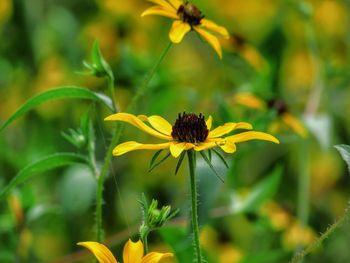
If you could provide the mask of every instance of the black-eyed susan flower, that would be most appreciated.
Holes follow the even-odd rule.
[[[254,109],[261,110],[272,109],[276,111],[278,117],[278,121],[271,123],[269,129],[272,133],[276,133],[279,130],[285,126],[289,127],[291,129],[296,133],[302,137],[306,137],[308,133],[306,129],[300,121],[293,115],[289,112],[288,107],[282,100],[278,99],[271,99],[266,102],[260,98],[250,93],[246,92],[236,94],[233,98],[233,102],[239,104],[243,105],[249,108]]]
[[[145,255],[144,254],[144,249],[142,241],[134,242],[130,240],[125,244],[123,251],[123,263],[157,263],[161,260],[168,257],[172,257],[174,255],[171,253],[165,253],[151,252]],[[88,248],[94,255],[99,263],[118,263],[117,259],[113,255],[109,249],[103,244],[97,242],[93,242],[89,241],[90,242],[80,242],[77,244]]]
[[[187,113],[179,114],[173,126],[162,117],[154,115],[148,117],[144,115],[137,116],[126,113],[118,113],[109,116],[104,120],[109,121],[121,121],[126,122],[155,137],[166,140],[166,143],[152,144],[145,144],[133,141],[123,143],[114,148],[113,155],[119,156],[125,153],[135,150],[152,150],[169,149],[172,156],[176,158],[180,156],[183,151],[193,149],[196,151],[202,151],[216,147],[220,147],[225,153],[234,153],[236,150],[236,143],[252,140],[263,140],[280,143],[275,137],[267,133],[255,131],[247,131],[225,137],[223,136],[237,129],[252,129],[251,124],[244,122],[237,122],[239,123],[229,122],[212,130],[212,119],[211,115],[206,121],[202,114],[197,115],[192,113]],[[145,122],[149,122],[148,126]]]
[[[222,52],[220,43],[216,35],[220,35],[227,38],[229,35],[228,31],[223,27],[218,25],[212,21],[204,18],[204,16],[198,7],[189,1],[183,2],[179,0],[149,0],[148,1],[157,4],[149,8],[143,12],[141,16],[152,15],[159,15],[171,18],[175,20],[172,25],[169,35],[170,40],[174,43],[180,43],[185,35],[192,30],[196,31],[200,36],[212,46],[221,59],[222,57]]]

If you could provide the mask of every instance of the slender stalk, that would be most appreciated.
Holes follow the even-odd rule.
[[[197,191],[196,187],[195,168],[195,154],[192,149],[187,151],[188,159],[190,177],[191,193],[192,208],[191,212],[192,222],[192,228],[194,241],[195,255],[196,259],[195,263],[200,263],[202,262],[202,258],[200,246],[199,235],[198,215],[197,206]]]
[[[144,246],[144,253],[147,254],[148,254],[148,236],[149,232],[146,232],[143,238],[142,237],[142,241]]]
[[[96,241],[101,242],[103,238],[102,218],[103,192],[104,182],[109,170],[112,158],[112,151],[115,146],[119,141],[123,130],[124,130],[124,123],[118,123],[115,127],[112,138],[107,151],[101,171],[97,176],[96,206],[95,211],[96,237]],[[148,85],[161,63],[170,49],[172,43],[170,42],[166,47],[155,64],[152,68],[146,75],[140,87],[137,91],[133,99],[127,109],[127,112],[133,112],[137,104],[144,94],[147,89]],[[114,93],[114,78],[108,77],[108,87],[109,87],[115,109],[117,109]]]

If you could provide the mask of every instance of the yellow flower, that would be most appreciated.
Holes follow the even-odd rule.
[[[171,253],[165,253],[151,252],[144,256],[144,250],[143,245],[141,241],[133,242],[129,238],[129,241],[125,244],[123,252],[123,263],[155,263],[159,262],[163,258],[171,257],[174,255]],[[80,242],[77,244],[88,248],[94,255],[99,263],[119,263],[115,258],[111,252],[106,246],[102,244],[97,242],[93,242],[89,241],[90,242]]]
[[[141,16],[150,15],[159,15],[171,18],[175,20],[172,25],[169,35],[170,40],[174,43],[180,43],[185,35],[190,31],[194,30],[198,33],[212,46],[221,59],[222,57],[222,52],[220,43],[216,35],[211,33],[215,33],[228,38],[229,34],[227,30],[223,27],[205,18],[201,11],[193,4],[187,1],[184,3],[179,0],[149,0],[147,1],[157,4],[149,8],[143,12]]]
[[[277,139],[271,135],[266,133],[254,131],[249,131],[236,134],[225,137],[221,137],[237,129],[252,129],[251,124],[243,122],[234,123],[230,122],[211,130],[212,120],[211,115],[205,122],[203,114],[198,115],[191,113],[187,113],[179,114],[177,120],[173,126],[163,118],[155,115],[148,117],[144,115],[136,116],[126,113],[119,113],[108,116],[105,120],[110,121],[121,121],[126,122],[155,137],[166,140],[168,142],[157,144],[144,144],[133,141],[126,142],[119,145],[113,150],[113,155],[119,156],[130,151],[143,149],[152,150],[157,150],[169,148],[173,157],[177,158],[183,151],[193,149],[196,151],[201,151],[218,146],[227,153],[234,153],[236,150],[236,143],[257,139],[262,140],[271,141],[275,143],[280,143]],[[144,123],[148,122],[150,126]]]
[[[271,125],[269,131],[275,132],[280,129],[281,124],[286,125],[303,138],[307,137],[308,132],[300,121],[288,111],[288,107],[283,101],[275,99],[270,100],[266,102],[252,94],[247,92],[237,93],[233,98],[233,102],[243,105],[249,108],[260,110],[265,110],[268,108],[276,110],[279,118],[280,122],[276,122]]]

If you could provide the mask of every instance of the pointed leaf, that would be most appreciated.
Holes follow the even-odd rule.
[[[181,165],[186,153],[186,151],[185,151],[183,152],[182,152],[177,163],[175,171],[175,175],[176,175],[178,171],[181,166]]]
[[[148,172],[150,172],[159,165],[167,159],[171,154],[170,152],[158,162],[154,164],[153,165],[153,166],[149,168]]]
[[[343,159],[346,163],[348,167],[349,173],[350,171],[350,147],[349,145],[345,145],[343,144],[341,145],[335,145],[334,147],[338,150],[341,155]]]
[[[52,155],[44,157],[44,158],[37,161],[27,166],[17,173],[17,175],[12,179],[8,185],[1,189],[0,194],[0,199],[6,195],[10,190],[32,177],[39,174],[52,169],[64,166],[75,163],[88,163],[87,159],[83,156],[71,153],[57,153]]]
[[[100,102],[107,106],[113,112],[113,106],[110,98],[102,94],[96,93],[85,88],[73,86],[64,86],[45,91],[31,98],[27,101],[11,116],[0,126],[0,132],[11,123],[16,119],[20,117],[37,106],[45,102],[53,100],[68,98],[88,99],[94,101]]]
[[[217,150],[213,148],[212,150],[214,151],[214,152],[224,164],[225,165],[227,169],[229,169],[229,165],[227,163],[225,159],[221,154],[221,153],[217,151]]]
[[[150,171],[154,164],[157,159],[163,150],[161,149],[162,150],[158,150],[152,157],[149,164],[149,171]]]
[[[208,151],[208,158],[211,163],[212,160],[212,153],[210,148]]]
[[[224,182],[223,178],[219,175],[215,169],[212,164],[209,160],[207,156],[205,155],[203,151],[200,151],[201,154],[203,158],[208,165],[214,173],[218,178],[220,181]]]

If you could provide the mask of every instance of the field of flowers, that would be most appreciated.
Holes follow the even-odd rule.
[[[0,0],[0,263],[67,263],[71,262],[130,263],[297,263],[350,263],[350,15],[350,1],[346,0],[183,0]]]

